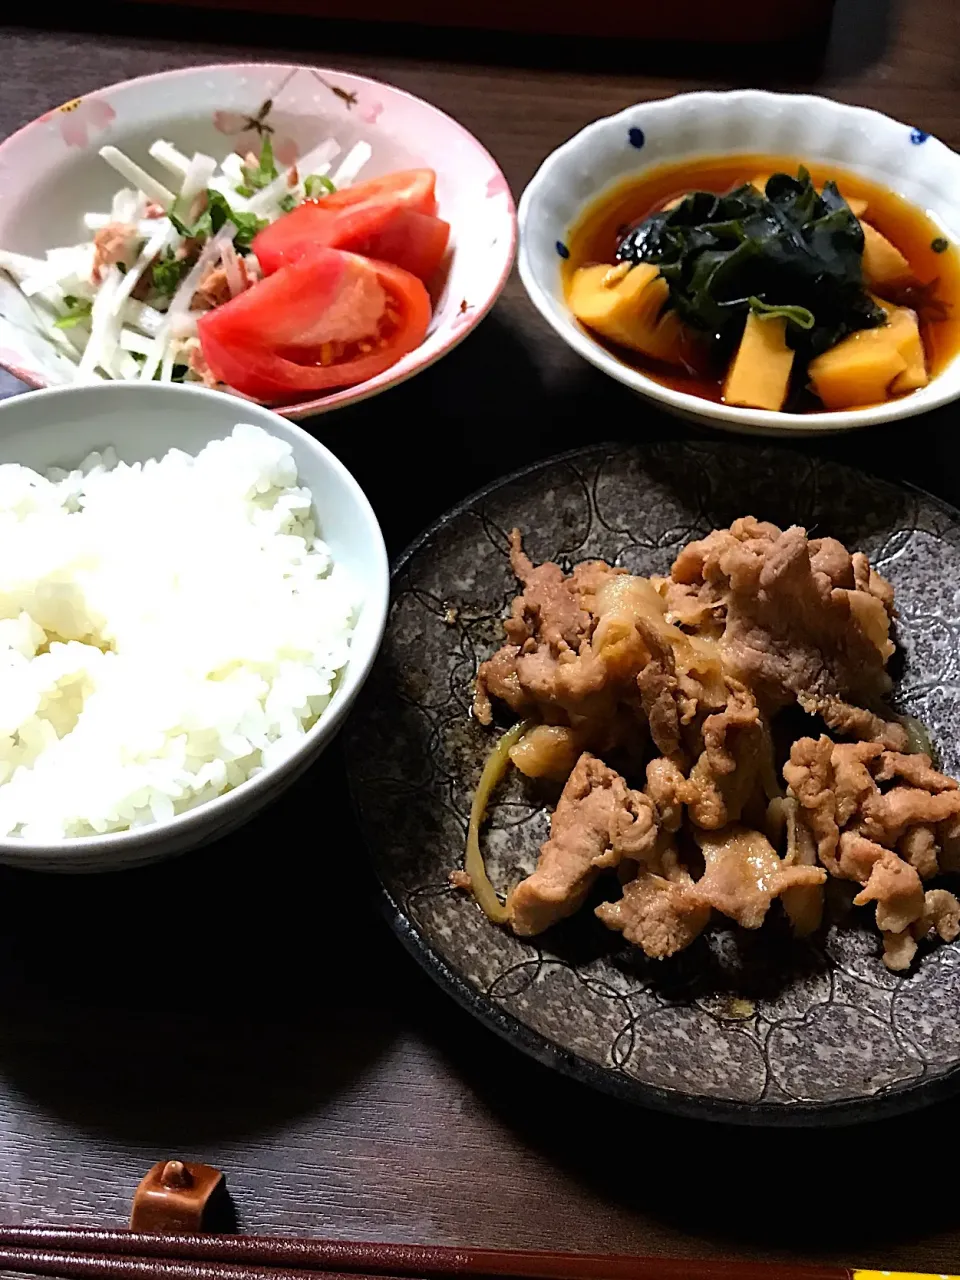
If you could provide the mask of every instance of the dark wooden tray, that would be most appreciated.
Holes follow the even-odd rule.
[[[834,0],[741,0],[733,7],[712,0],[688,0],[678,5],[663,4],[661,0],[627,0],[621,5],[592,5],[579,0],[457,0],[408,0],[400,5],[387,0],[248,0],[176,0],[196,7],[294,14],[323,20],[340,19],[521,32],[527,34],[610,37],[628,40],[677,40],[736,44],[784,41],[825,31],[834,7]],[[173,3],[174,0],[147,0],[157,4]]]

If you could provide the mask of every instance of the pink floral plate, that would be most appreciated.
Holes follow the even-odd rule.
[[[340,71],[296,65],[244,63],[174,70],[113,85],[56,107],[0,144],[0,248],[40,256],[49,247],[84,240],[82,213],[106,207],[120,180],[96,155],[99,148],[110,142],[144,164],[151,142],[164,137],[189,154],[199,149],[220,159],[233,150],[243,153],[269,128],[277,157],[289,163],[325,138],[333,136],[344,150],[365,139],[374,150],[363,177],[423,165],[435,169],[440,213],[451,225],[451,249],[442,286],[436,295],[433,319],[424,343],[384,373],[357,386],[312,399],[272,407],[294,420],[354,403],[400,383],[442,357],[474,328],[497,299],[512,266],[516,240],[515,208],[505,177],[491,156],[466,129],[438,109],[394,87]],[[0,270],[0,365],[36,388],[69,382],[73,369],[39,328],[31,308],[10,279]]]

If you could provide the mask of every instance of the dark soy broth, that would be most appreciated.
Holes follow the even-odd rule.
[[[868,203],[863,217],[904,254],[920,286],[895,300],[917,311],[930,377],[936,376],[960,351],[960,255],[953,243],[944,248],[943,232],[926,213],[885,188],[858,175],[832,167],[783,156],[741,155],[729,157],[710,157],[655,169],[619,183],[594,202],[568,234],[569,257],[562,266],[565,287],[578,267],[601,262],[612,262],[623,231],[683,194],[696,189],[722,194],[759,176],[780,172],[795,174],[801,164],[807,168],[817,186],[832,178],[846,198],[860,198]],[[590,336],[623,361],[665,386],[718,402],[722,399],[723,370],[697,369],[686,372],[651,361],[639,353],[614,346],[591,332]],[[823,411],[819,403],[811,396],[806,411]]]

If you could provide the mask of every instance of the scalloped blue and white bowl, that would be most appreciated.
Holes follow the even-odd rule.
[[[798,157],[855,172],[889,189],[926,211],[950,240],[960,241],[960,156],[923,131],[875,112],[818,97],[747,91],[693,93],[640,104],[590,124],[547,157],[523,193],[518,212],[520,232],[519,273],[531,299],[544,318],[573,349],[604,372],[669,412],[726,430],[771,435],[819,434],[848,430],[920,414],[960,397],[960,359],[955,359],[924,388],[905,397],[862,409],[806,415],[748,409],[716,403],[666,387],[616,359],[577,324],[564,299],[560,270],[568,233],[587,207],[612,185],[647,169],[705,156],[763,153]]]

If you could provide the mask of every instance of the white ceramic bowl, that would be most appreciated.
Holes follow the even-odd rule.
[[[123,180],[96,154],[104,144],[115,144],[151,171],[161,174],[146,152],[154,140],[163,136],[191,155],[196,149],[221,159],[231,152],[260,148],[253,122],[265,121],[274,131],[271,138],[279,159],[289,162],[331,135],[345,151],[360,139],[369,142],[374,151],[359,180],[397,169],[426,166],[436,170],[440,215],[451,224],[449,264],[425,343],[380,375],[362,384],[317,398],[273,407],[293,419],[331,410],[373,396],[426,368],[459,343],[487,313],[507,280],[515,253],[516,219],[511,192],[495,160],[465,128],[433,106],[394,87],[342,71],[295,65],[242,63],[175,70],[116,84],[55,108],[0,144],[0,248],[31,254],[90,238],[82,226],[82,212],[105,208]],[[10,280],[0,271],[0,364],[35,388],[67,381],[71,368],[37,327],[31,310]]]
[[[48,844],[0,837],[0,862],[32,869],[75,872],[133,867],[197,846],[238,827],[282,791],[313,762],[334,737],[369,672],[381,640],[389,600],[389,569],[384,541],[373,510],[354,478],[331,452],[302,429],[266,409],[214,391],[159,384],[102,383],[95,386],[57,388],[0,402],[0,463],[17,462],[42,471],[51,466],[77,464],[87,453],[112,443],[123,461],[141,461],[178,447],[195,454],[210,440],[228,436],[237,422],[250,422],[291,443],[301,480],[313,493],[320,530],[336,558],[357,585],[363,603],[351,642],[351,657],[327,708],[290,757],[212,801],[161,823],[130,830]]]
[[[842,431],[915,415],[960,397],[960,360],[954,360],[928,386],[901,399],[859,410],[799,415],[722,405],[665,387],[614,358],[579,327],[563,298],[560,265],[568,233],[585,209],[612,185],[645,169],[710,155],[775,154],[828,164],[864,175],[927,211],[949,239],[960,241],[960,156],[926,133],[873,111],[811,96],[746,91],[693,93],[640,104],[589,125],[547,157],[522,195],[518,213],[520,231],[519,274],[532,300],[545,319],[574,350],[615,379],[672,413],[728,430],[767,434],[812,434]]]

